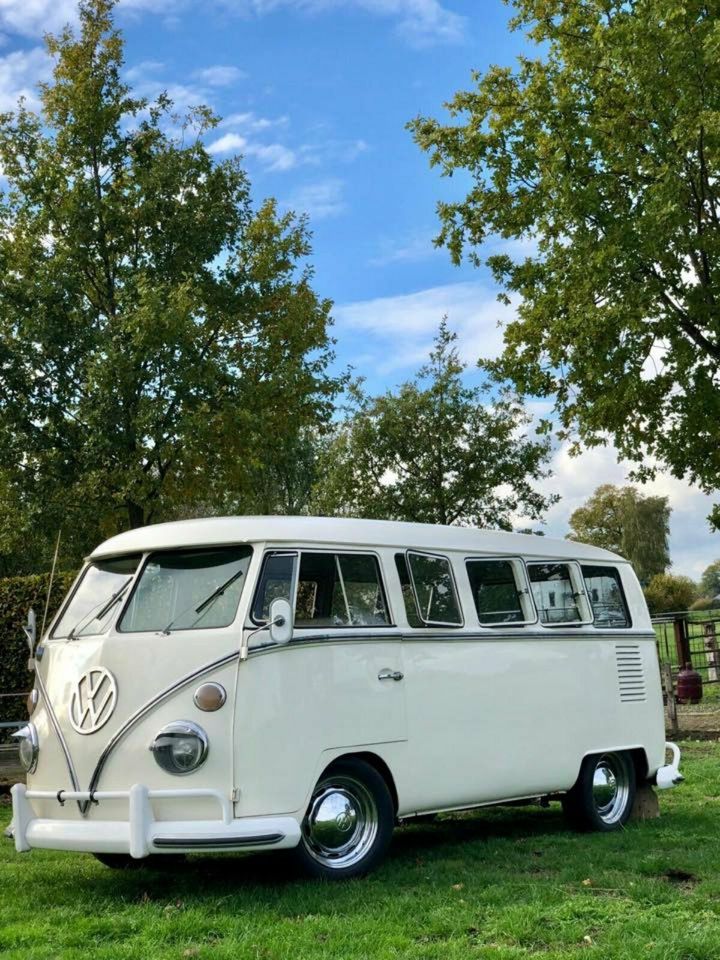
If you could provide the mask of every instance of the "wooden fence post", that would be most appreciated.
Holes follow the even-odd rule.
[[[666,697],[667,714],[669,725],[669,733],[673,735],[677,734],[678,730],[677,707],[673,683],[672,671],[672,667],[670,663],[666,662],[661,665],[661,670]]]
[[[679,666],[682,670],[687,663],[691,663],[691,654],[687,623],[685,618],[678,617],[674,621],[674,628],[676,648]]]

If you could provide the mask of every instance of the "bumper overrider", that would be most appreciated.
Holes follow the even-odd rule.
[[[40,848],[95,853],[118,853],[141,859],[151,854],[203,851],[240,850],[247,851],[292,848],[300,841],[300,824],[291,816],[279,816],[233,819],[231,801],[219,791],[207,789],[184,789],[156,790],[137,783],[125,791],[96,791],[91,795],[85,791],[48,791],[27,789],[23,783],[12,787],[13,815],[11,831],[18,853]],[[128,819],[120,821],[50,819],[38,817],[33,808],[32,800],[102,804],[104,800],[124,800],[128,800]],[[195,800],[200,798],[217,800],[220,816],[217,820],[184,821],[155,820],[152,807],[152,800]]]

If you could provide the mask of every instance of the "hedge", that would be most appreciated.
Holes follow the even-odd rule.
[[[38,622],[38,633],[41,626],[46,599],[49,575],[40,575],[0,579],[0,694],[26,692],[32,685],[32,674],[27,670],[28,650],[22,626],[26,621],[29,608],[34,608]],[[62,572],[55,575],[48,613],[48,619],[55,613],[73,581],[76,574]],[[26,716],[24,702],[17,698],[0,697],[0,721],[19,720]]]

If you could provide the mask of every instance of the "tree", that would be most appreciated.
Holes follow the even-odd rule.
[[[665,573],[655,575],[645,588],[645,597],[652,615],[674,612],[682,612],[687,611],[697,596],[697,587],[690,578]]]
[[[716,560],[707,567],[704,571],[701,578],[700,585],[701,592],[704,597],[714,598],[720,595],[720,560]]]
[[[603,445],[611,437],[621,455],[638,463],[636,479],[651,477],[658,464],[712,492],[720,474],[720,180],[720,5],[706,0],[513,0],[515,29],[525,28],[541,55],[520,58],[517,69],[492,67],[450,102],[451,125],[419,117],[411,126],[417,141],[446,176],[459,171],[470,175],[472,187],[464,199],[440,204],[440,238],[457,262],[467,252],[476,265],[485,259],[505,292],[520,299],[517,318],[507,325],[504,354],[495,366],[496,375],[510,378],[521,392],[554,397],[562,436],[573,436],[574,444]],[[484,255],[482,244],[496,238],[525,241],[526,257],[513,257],[509,251]],[[713,523],[720,526],[720,506],[713,511]]]
[[[446,524],[463,524],[511,528],[514,513],[537,521],[556,497],[542,495],[532,484],[548,475],[543,470],[548,457],[548,442],[532,440],[519,432],[531,421],[517,398],[506,391],[490,398],[488,384],[472,387],[463,383],[464,365],[460,362],[455,344],[457,338],[443,319],[428,362],[412,381],[403,384],[396,393],[368,397],[359,382],[351,386],[347,414],[319,459],[312,508],[320,513]]]
[[[53,536],[62,522],[67,552],[81,555],[99,536],[181,514],[197,503],[212,506],[231,497],[242,509],[258,505],[253,478],[277,456],[284,458],[303,431],[320,429],[330,415],[338,383],[326,374],[332,354],[327,332],[330,304],[313,293],[311,268],[302,265],[311,250],[305,221],[279,214],[273,200],[253,209],[247,178],[238,159],[214,163],[201,139],[218,120],[204,107],[177,118],[166,95],[151,103],[133,96],[121,77],[124,43],[112,24],[113,0],[85,0],[80,6],[80,34],[67,29],[46,41],[55,62],[53,82],[41,87],[42,117],[20,103],[16,112],[0,116],[0,165],[10,185],[0,199],[0,498],[0,551],[24,553],[30,531]]]
[[[570,539],[588,543],[616,552],[631,561],[640,580],[646,583],[657,574],[664,573],[670,563],[668,540],[669,534],[669,520],[671,511],[667,497],[645,496],[632,486],[618,487],[608,484],[599,486],[584,506],[577,509],[570,516]]]

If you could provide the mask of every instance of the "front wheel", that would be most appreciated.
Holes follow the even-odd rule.
[[[391,840],[395,816],[393,802],[385,780],[372,766],[361,760],[349,759],[336,762],[322,775],[313,792],[301,830],[301,839],[296,851],[296,856],[303,870],[314,877],[330,879],[345,879],[363,875],[376,867],[382,861]]]
[[[583,761],[578,779],[573,787],[562,800],[563,810],[575,827],[586,830],[612,831],[620,828],[626,823],[631,813],[636,794],[636,774],[632,757],[626,752],[611,752],[587,757]]]

